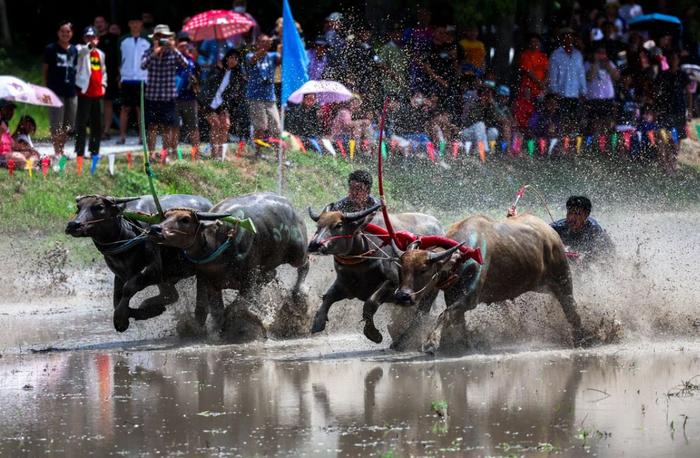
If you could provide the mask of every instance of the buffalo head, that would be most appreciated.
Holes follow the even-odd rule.
[[[99,236],[105,228],[109,228],[116,218],[121,215],[126,203],[138,200],[141,197],[115,198],[117,197],[94,195],[76,197],[76,204],[77,208],[75,216],[68,222],[64,233],[77,237],[88,237]]]
[[[340,255],[348,253],[352,247],[352,241],[357,231],[371,221],[371,216],[380,208],[380,204],[361,211],[349,213],[345,213],[338,211],[332,211],[330,204],[324,208],[320,214],[315,213],[309,207],[309,215],[317,224],[317,229],[309,244],[309,252],[314,253]]]
[[[229,213],[220,213],[200,212],[192,209],[182,208],[174,208],[165,212],[163,221],[159,224],[151,225],[149,231],[149,236],[159,243],[173,247],[185,249],[191,247],[195,242],[199,234],[203,234],[210,225],[216,225],[218,219],[231,216]]]
[[[442,251],[433,251],[418,248],[418,243],[413,243],[403,252],[393,247],[399,256],[400,268],[400,287],[396,290],[394,300],[401,305],[413,305],[418,302],[423,295],[427,293],[437,284],[441,273],[450,270],[462,255],[459,251],[461,244]]]

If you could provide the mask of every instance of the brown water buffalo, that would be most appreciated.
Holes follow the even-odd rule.
[[[383,245],[379,238],[363,231],[380,206],[375,206],[363,211],[352,213],[344,213],[337,211],[330,211],[328,205],[320,214],[316,214],[309,208],[310,217],[317,223],[317,229],[309,245],[309,252],[327,255],[334,255],[334,264],[337,276],[333,283],[323,296],[321,305],[316,313],[312,328],[312,333],[319,333],[325,329],[330,307],[337,301],[357,298],[364,302],[362,318],[365,322],[364,333],[366,337],[376,343],[380,343],[384,338],[374,324],[373,318],[380,305],[385,302],[393,302],[393,293],[398,285],[398,266],[390,246]],[[437,219],[428,215],[417,213],[402,213],[389,216],[396,231],[407,231],[417,235],[442,235],[444,231]],[[418,307],[416,316],[423,311],[429,311],[438,292],[424,296]],[[392,343],[392,347],[402,349],[408,334],[404,333]],[[386,227],[382,215],[377,215],[372,222],[381,227]]]
[[[484,262],[480,265],[472,260],[464,261],[456,246],[442,251],[436,247],[410,248],[403,252],[398,251],[401,267],[400,288],[396,291],[395,298],[398,303],[411,304],[420,300],[424,295],[436,293],[438,286],[444,289],[445,300],[447,308],[441,315],[435,328],[424,347],[425,351],[466,349],[465,312],[474,308],[480,303],[491,303],[512,299],[528,291],[549,292],[559,301],[566,317],[573,329],[574,342],[578,345],[584,342],[584,333],[573,295],[571,275],[563,244],[555,231],[541,219],[531,215],[524,215],[497,221],[485,216],[473,216],[456,223],[449,228],[446,237],[480,250]]]
[[[76,197],[77,209],[75,217],[68,222],[65,232],[74,237],[91,237],[96,247],[104,257],[106,264],[114,274],[114,326],[117,331],[122,332],[129,328],[129,318],[141,320],[157,316],[163,313],[166,305],[176,302],[179,295],[174,285],[180,280],[195,275],[194,266],[180,257],[180,250],[164,247],[159,247],[145,236],[147,226],[142,223],[130,221],[123,217],[123,211],[150,213],[156,212],[156,208],[152,197],[116,198],[105,196],[92,195]],[[160,198],[163,209],[175,207],[188,207],[203,211],[211,208],[211,202],[203,197],[188,195],[167,195]],[[157,285],[160,294],[143,301],[137,309],[129,308],[129,302],[135,294],[151,285]],[[196,316],[201,311],[196,310]]]
[[[308,272],[307,237],[305,226],[287,198],[271,193],[254,193],[241,196],[228,198],[213,206],[210,212],[198,212],[187,209],[172,209],[165,213],[165,220],[160,224],[151,226],[151,236],[160,243],[183,250],[185,258],[194,264],[203,288],[201,300],[208,300],[208,307],[216,326],[225,334],[230,335],[228,326],[234,324],[234,314],[251,321],[265,334],[261,321],[247,310],[246,303],[256,303],[261,286],[274,280],[277,266],[288,264],[297,269],[297,279],[293,291],[293,297],[298,308],[297,314],[305,317],[307,312],[303,282]],[[253,221],[256,233],[219,220],[227,215],[242,219],[249,218]],[[235,289],[239,292],[235,302],[225,312],[222,295],[222,289]],[[251,338],[248,336],[234,336],[240,338]],[[198,303],[200,300],[200,292],[198,287]]]

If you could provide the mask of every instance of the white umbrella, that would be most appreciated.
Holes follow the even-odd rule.
[[[339,82],[328,80],[309,80],[290,95],[288,101],[296,104],[301,103],[304,95],[309,94],[317,94],[319,103],[321,104],[342,102],[350,100],[353,96],[352,92]]]
[[[53,91],[48,88],[28,83],[18,78],[11,76],[0,76],[0,99],[10,100],[15,102],[54,107],[61,107],[63,104]]]
[[[683,64],[685,65],[681,65],[681,69],[689,75],[690,79],[700,82],[700,67],[699,65],[691,64]]]

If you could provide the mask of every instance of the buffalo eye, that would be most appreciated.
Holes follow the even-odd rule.
[[[190,219],[189,217],[183,217],[181,220],[182,223],[185,224],[189,224],[191,220]]]
[[[339,223],[336,223],[334,227],[335,229],[339,229],[343,227],[343,223],[341,222],[337,222]]]

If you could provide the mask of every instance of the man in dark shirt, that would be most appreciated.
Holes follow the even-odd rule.
[[[566,217],[551,224],[552,228],[559,234],[568,251],[577,252],[580,256],[580,261],[586,264],[603,261],[614,256],[615,248],[607,232],[600,226],[596,220],[590,217],[592,206],[591,201],[585,196],[570,196],[566,203],[567,213]]]
[[[107,72],[107,86],[103,101],[104,110],[103,134],[103,138],[107,139],[111,136],[109,133],[112,125],[113,115],[113,102],[117,97],[119,90],[119,80],[120,76],[119,71],[121,63],[120,42],[120,37],[115,34],[109,32],[109,25],[104,16],[96,16],[93,21],[93,25],[98,35],[99,41],[98,48],[104,52],[105,56],[105,65]]]
[[[356,212],[361,211],[379,204],[379,200],[370,195],[372,184],[372,177],[367,171],[361,170],[356,170],[351,173],[348,178],[348,196],[332,204],[331,205],[330,211],[340,211],[344,213]]]

